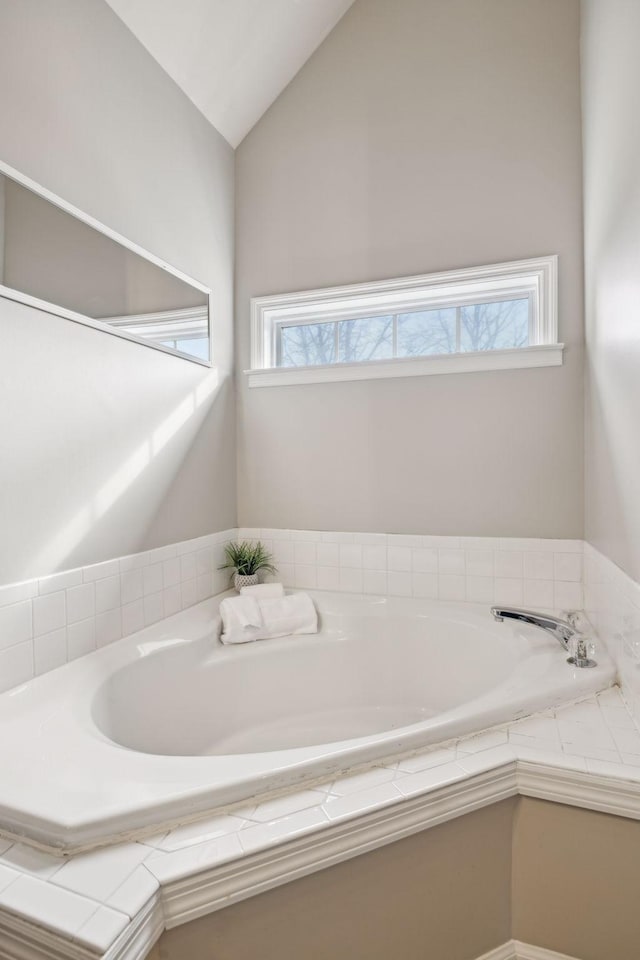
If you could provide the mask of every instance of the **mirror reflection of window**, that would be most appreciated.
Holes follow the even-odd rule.
[[[1,292],[6,296],[13,291],[33,297],[51,306],[54,314],[56,307],[107,325],[115,332],[205,363],[210,361],[208,293],[134,251],[9,177],[0,175],[0,282],[6,289]]]

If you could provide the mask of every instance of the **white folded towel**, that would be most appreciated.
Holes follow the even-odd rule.
[[[222,621],[222,630],[221,641],[226,644],[242,643],[257,640],[286,636],[316,633],[318,628],[317,612],[311,599],[305,592],[278,597],[261,598],[248,596],[228,597],[223,599],[220,604],[220,613]]]
[[[268,637],[272,638],[281,636],[317,633],[318,627],[317,613],[314,604],[308,594],[302,592],[283,596],[279,598],[258,599],[258,602],[265,626],[268,632]]]
[[[256,599],[280,597],[284,596],[284,589],[282,583],[265,583],[255,585],[242,587],[239,592],[243,596],[254,596]]]
[[[224,598],[219,605],[223,631],[222,638],[224,643],[241,643],[259,639],[261,630],[263,626],[263,620],[258,603],[254,597],[236,597]]]

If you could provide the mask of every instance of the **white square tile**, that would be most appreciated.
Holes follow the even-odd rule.
[[[552,580],[525,580],[523,584],[523,603],[527,606],[538,608],[554,609],[554,584]]]
[[[29,875],[22,875],[0,893],[0,906],[40,925],[53,928],[63,934],[73,936],[97,909],[96,902]]]
[[[129,918],[126,914],[101,905],[96,911],[79,929],[74,938],[78,943],[86,945],[103,954],[129,924]]]
[[[33,646],[31,641],[26,641],[0,651],[0,693],[26,682],[34,677]]]
[[[524,578],[531,580],[553,580],[554,572],[553,554],[545,551],[528,551],[523,554]]]
[[[488,576],[466,576],[466,599],[471,602],[484,602],[489,603],[493,602],[494,596],[494,581],[492,577]]]
[[[403,572],[389,571],[387,575],[387,587],[389,595],[394,596],[403,596],[407,597],[412,595],[412,586],[411,573],[407,572]]]
[[[387,767],[375,767],[360,773],[354,774],[338,778],[331,784],[330,792],[337,796],[344,796],[366,790],[384,783],[392,781],[395,775],[395,769]]]
[[[388,590],[387,581],[387,574],[386,570],[371,570],[365,569],[363,572],[363,592],[368,595],[377,595],[382,596],[386,595]]]
[[[127,878],[144,859],[147,853],[145,846],[137,843],[126,843],[104,848],[75,856],[53,875],[52,881],[56,885],[91,898],[103,903]]]
[[[362,560],[362,564],[365,569],[370,570],[382,571],[387,569],[387,550],[385,546],[377,546],[367,546],[363,547]]]
[[[446,785],[466,777],[468,773],[458,764],[458,762],[442,764],[413,774],[409,774],[397,780],[396,785],[401,794],[406,797],[423,793]]]
[[[144,627],[144,608],[143,601],[140,599],[130,603],[124,604],[122,608],[122,628],[123,636],[127,636],[140,630]],[[194,585],[194,594],[195,592],[195,583]]]
[[[493,550],[467,550],[465,560],[467,576],[482,577],[493,577],[494,571]]]
[[[495,578],[515,578],[520,579],[523,577],[524,561],[522,551],[505,551],[499,550],[494,552]]]
[[[361,593],[363,585],[363,573],[361,569],[345,567],[340,567],[340,590],[353,593]]]
[[[107,905],[126,914],[133,919],[151,897],[155,895],[159,888],[159,884],[157,880],[143,864],[135,869],[132,873],[108,899]]]
[[[196,572],[198,576],[209,574],[212,572],[214,564],[213,550],[209,547],[196,551]],[[271,553],[271,545],[264,544],[265,548]],[[163,565],[163,575],[164,573],[164,563]]]
[[[494,584],[494,594],[496,602],[514,605],[523,605],[523,582],[521,579],[501,577],[496,577]]]
[[[340,589],[340,572],[338,567],[334,566],[317,566],[317,589],[335,591]]]
[[[196,579],[196,595],[198,602],[209,598],[214,594],[213,581],[213,574],[210,572],[202,574],[199,574]]]
[[[423,546],[423,539],[421,535],[407,534],[389,534],[387,538],[387,546],[395,548],[401,547],[415,548],[419,548]]]
[[[412,592],[414,597],[432,599],[436,599],[438,595],[438,577],[436,573],[422,573],[414,572],[412,575]]]
[[[83,573],[82,569],[74,569],[76,570],[65,571],[43,578],[38,581],[38,595],[44,595],[60,592],[72,586],[78,585],[83,582]]]
[[[461,575],[456,575],[440,574],[438,580],[438,598],[442,600],[455,601],[464,601],[466,598],[466,586],[465,577]]]
[[[57,592],[33,599],[33,632],[34,636],[51,632],[66,625],[66,615],[65,592]]]
[[[122,637],[122,618],[121,609],[118,608],[97,614],[95,620],[95,641],[97,647],[101,647],[118,640]],[[87,624],[87,634],[89,631],[88,621]],[[75,627],[82,626],[78,623]]]
[[[0,607],[6,606],[30,599],[38,594],[38,582],[33,580],[0,586]]]
[[[0,650],[28,640],[32,637],[32,603],[30,599],[0,608]]]
[[[164,616],[168,617],[173,615],[181,610],[181,591],[180,586],[178,584],[166,587],[163,591],[163,606]]]
[[[327,825],[328,821],[320,806],[317,806],[280,819],[270,823],[261,823],[246,828],[237,835],[245,852],[249,853],[277,844],[286,842],[299,836]]]
[[[583,607],[582,583],[554,581],[554,606],[557,610],[566,611],[581,610]]]
[[[178,585],[181,580],[181,574],[180,559],[177,557],[172,557],[162,562],[162,569],[163,587],[166,588]]]
[[[554,553],[554,580],[559,581],[580,582],[582,579],[582,555],[574,553]]]
[[[296,812],[318,806],[322,800],[322,794],[312,790],[300,790],[300,791],[258,804],[248,816],[248,820],[263,823],[267,823],[283,817],[289,816]],[[242,826],[241,822],[238,827]]]
[[[195,580],[196,574],[196,560],[195,553],[191,552],[180,557],[181,580],[183,583],[187,581]]]
[[[66,629],[62,628],[51,633],[42,635],[34,639],[34,670],[36,676],[43,674],[64,664],[67,660],[67,642]]]
[[[329,567],[337,567],[339,564],[340,549],[338,544],[320,542],[317,545],[316,552],[317,562],[318,566]]]
[[[294,543],[289,540],[275,540],[273,547],[273,555],[275,564],[278,565],[283,563],[292,564],[294,560]]]
[[[421,548],[412,550],[412,568],[415,573],[437,573],[438,569],[438,554],[436,548]]]
[[[296,541],[294,544],[294,561],[296,566],[300,564],[307,565],[314,565],[316,562],[316,546],[315,542],[307,541]]]
[[[295,586],[301,589],[313,589],[317,588],[317,568],[313,565],[306,565],[296,564],[295,569]]]
[[[461,575],[465,573],[465,555],[463,550],[451,549],[438,549],[438,570],[441,575]]]
[[[144,625],[147,626],[162,619],[163,615],[163,601],[162,592],[158,592],[144,597],[143,601],[144,619]]]
[[[49,879],[64,866],[65,860],[60,857],[56,857],[25,844],[15,843],[7,852],[0,857],[0,864],[11,869],[38,877],[43,880]]]
[[[182,582],[181,587],[182,608],[184,609],[194,605],[197,601],[197,587],[195,578],[193,579]]]
[[[128,604],[143,597],[143,575],[141,569],[132,569],[124,571],[121,575],[121,601],[123,605]]]
[[[162,590],[163,586],[163,563],[157,563],[143,568],[143,594],[145,597],[151,594],[156,594]]]
[[[347,818],[364,814],[370,810],[398,802],[402,799],[397,786],[392,781],[371,788],[339,797],[329,796],[323,806],[323,810],[330,821],[335,822]]]
[[[20,874],[15,871],[3,866],[0,863],[0,891],[5,890],[8,886],[19,878]]]
[[[82,578],[84,582],[94,581],[115,576],[119,576],[120,571],[119,566],[119,561],[114,559],[95,564],[82,568]]]
[[[454,762],[456,758],[456,751],[454,747],[440,748],[424,753],[401,759],[398,765],[398,770],[402,772],[413,773],[428,769],[448,763]]]
[[[207,842],[218,837],[236,833],[247,825],[248,821],[243,818],[231,815],[218,815],[194,822],[171,830],[157,845],[158,849],[170,852],[200,843]],[[317,805],[318,799],[316,794],[315,802]]]
[[[363,549],[361,545],[357,544],[340,544],[340,567],[355,568],[362,568]]]
[[[95,607],[97,614],[118,608],[121,602],[120,579],[119,575],[95,581]]]
[[[412,566],[412,551],[409,547],[399,546],[390,546],[387,551],[387,563],[389,571],[400,572],[407,572],[411,570]]]
[[[96,626],[94,617],[86,620],[71,624],[67,628],[67,655],[69,662],[81,656],[88,654],[96,649]]]
[[[93,582],[91,582],[67,589],[66,594],[67,623],[73,623],[82,620],[87,619],[95,614],[95,587]]]
[[[229,862],[242,856],[242,847],[236,833],[215,838],[210,842],[194,845],[181,850],[170,853],[164,853],[151,857],[145,861],[145,867],[163,884],[179,880],[196,872],[202,871],[225,862]]]

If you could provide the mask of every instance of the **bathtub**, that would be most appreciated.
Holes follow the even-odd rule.
[[[0,742],[0,831],[60,851],[72,852],[186,820],[213,809],[400,753],[415,750],[589,695],[615,682],[615,669],[603,648],[598,651],[598,667],[584,670],[571,668],[559,643],[540,629],[514,622],[494,623],[488,606],[312,592],[320,614],[320,633],[227,647],[219,643],[218,598],[209,600],[0,696],[0,725],[12,733]]]

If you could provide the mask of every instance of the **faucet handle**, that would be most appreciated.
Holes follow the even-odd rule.
[[[568,663],[580,668],[590,668],[594,667],[598,664],[593,658],[595,651],[595,643],[591,641],[587,641],[585,637],[578,635],[574,635],[569,641],[569,646],[570,656],[567,660]]]

